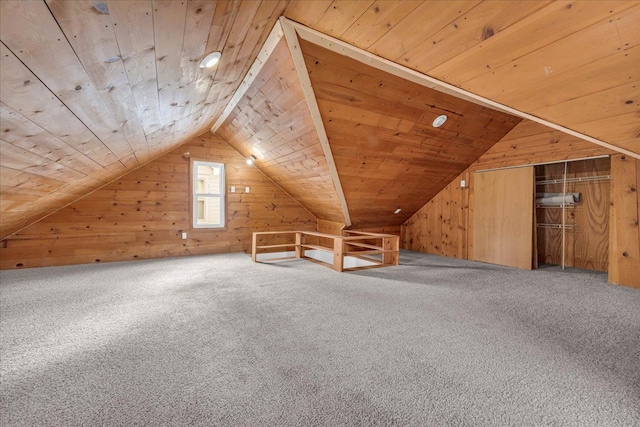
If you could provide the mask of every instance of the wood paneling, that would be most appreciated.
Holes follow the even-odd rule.
[[[638,46],[640,42],[637,23],[640,18],[640,5],[635,1],[577,2],[522,1],[374,2],[362,2],[358,11],[350,10],[348,1],[318,2],[307,12],[304,0],[291,3],[285,13],[288,18],[380,56],[479,95],[624,148],[639,154],[638,85],[640,81]],[[606,107],[608,116],[621,118],[619,125],[603,129],[598,112],[602,110],[602,96],[610,100]]]
[[[640,9],[637,1],[565,2],[537,1],[371,1],[328,0],[308,1],[173,0],[104,1],[99,8],[91,0],[9,0],[0,2],[2,155],[12,166],[1,165],[2,176],[11,178],[0,190],[0,237],[6,236],[208,130],[232,98],[280,14],[380,56],[491,99],[638,153],[640,129],[637,86],[640,81],[640,33],[636,30]],[[272,176],[307,196],[309,206],[323,218],[342,221],[327,193],[331,186],[313,149],[305,151],[314,133],[300,133],[304,127],[294,126],[280,135],[273,154],[291,157],[289,168],[274,168]],[[394,171],[399,157],[419,163],[422,154],[407,146],[389,155],[387,145],[381,144],[366,149],[368,165],[383,172]],[[363,126],[390,128],[380,136],[393,143],[394,118],[369,108],[367,115],[356,120]],[[436,187],[443,188],[457,174],[447,175],[452,166],[444,162],[421,172]],[[223,52],[220,64],[210,71],[197,67],[203,54],[216,50]],[[523,150],[504,151],[505,158],[484,159],[489,162],[522,162],[531,156]],[[393,194],[375,195],[385,208],[394,205]],[[397,224],[397,218],[384,216],[370,224]],[[309,176],[289,178],[300,167]],[[354,214],[368,216],[373,212],[355,207]],[[411,184],[398,180],[404,191],[413,192]],[[344,158],[362,158],[345,148]],[[548,146],[558,158],[557,144]],[[389,108],[402,110],[404,101]],[[417,127],[418,138],[425,129]],[[520,157],[509,161],[510,153]]]
[[[547,128],[539,124],[525,120],[518,125],[499,142],[492,147],[466,170],[452,181],[439,193],[402,225],[403,248],[422,252],[442,255],[465,259],[473,259],[473,246],[474,172],[478,170],[584,158],[612,154],[610,150]],[[459,182],[464,179],[468,185],[462,189]]]
[[[523,167],[493,171],[479,172],[474,176],[475,187],[474,192],[475,199],[473,228],[474,240],[474,260],[524,269],[532,269],[533,230],[534,188],[534,167]]]
[[[150,160],[157,157],[208,129],[238,86],[287,2],[267,1],[240,2],[235,0],[205,1],[107,1],[97,7],[94,1],[2,1],[0,5],[1,67],[2,128],[11,133],[12,145],[29,143],[34,147],[56,144],[56,149],[65,154],[51,159],[51,168],[42,168],[42,157],[15,156],[16,148],[3,146],[3,158],[12,156],[16,170],[37,171],[38,180],[45,178],[44,171],[75,169],[85,175],[64,177],[63,183],[51,181],[41,188],[40,198],[30,197],[24,192],[2,191],[0,238],[4,237]],[[204,54],[215,50],[223,52],[218,68],[208,70],[198,68]],[[33,187],[33,174],[13,175],[14,183],[22,187]],[[12,111],[13,120],[8,122],[5,107]]]
[[[613,155],[611,159],[611,197],[612,201],[610,211],[610,239],[609,262],[609,282],[633,287],[640,288],[640,198],[637,193],[640,185],[640,161],[621,155]]]
[[[326,159],[324,155],[286,42],[283,38],[276,47],[243,98],[218,130],[219,134],[246,157],[253,155],[257,158],[256,165],[317,217],[325,220],[344,223],[344,219]]]
[[[354,228],[388,225],[400,225],[449,182],[512,129],[521,119],[485,108],[388,74],[377,69],[307,42],[300,42],[338,171]],[[447,114],[449,118],[441,128],[435,128],[430,124],[440,114]],[[399,214],[393,214],[397,208],[403,209]]]
[[[522,165],[575,159],[614,154],[613,151],[545,127],[539,124],[525,120],[516,127],[482,156],[471,166],[470,170],[479,170]]]
[[[403,248],[415,251],[463,259],[468,259],[467,252],[467,236],[469,228],[469,187],[460,187],[460,181],[465,180],[468,185],[470,173],[466,171],[457,177],[404,223],[401,228]]]
[[[5,241],[5,247],[0,249],[1,268],[30,267],[127,260],[225,252],[250,251],[252,231],[272,231],[297,229],[316,231],[317,219],[255,167],[246,165],[244,157],[217,136],[204,135],[143,166],[48,217],[31,225]],[[241,191],[227,194],[227,229],[192,229],[190,206],[190,163],[187,151],[191,159],[226,163],[226,187],[234,186]],[[181,231],[188,232],[188,240],[181,240]],[[243,191],[246,185],[250,187],[249,194]]]

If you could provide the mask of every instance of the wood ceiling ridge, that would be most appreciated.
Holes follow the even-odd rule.
[[[516,109],[476,94],[401,65],[351,45],[340,40],[317,31],[283,17],[283,23],[288,22],[302,39],[358,61],[381,70],[424,86],[474,103],[483,106],[537,122],[551,128],[612,150],[640,159],[640,154],[609,143],[531,114]]]

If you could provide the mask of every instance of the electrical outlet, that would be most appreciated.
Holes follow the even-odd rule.
[[[182,239],[186,240],[187,238],[187,232],[182,232],[181,235]]]
[[[466,188],[466,180],[461,180],[460,183],[460,187],[462,188]]]
[[[245,193],[250,193],[250,187],[245,187]]]
[[[235,193],[235,186],[231,186],[230,188],[230,192],[233,193]]]

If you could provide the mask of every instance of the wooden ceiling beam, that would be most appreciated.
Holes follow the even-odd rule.
[[[340,204],[343,214],[345,223],[348,228],[352,224],[346,200],[337,170],[319,108],[313,89],[304,58],[298,40],[293,22],[281,16],[279,22],[280,23],[287,43],[301,84],[318,136]]]
[[[283,27],[288,26],[292,27],[301,39],[325,48],[401,78],[482,106],[507,113],[539,123],[548,127],[601,146],[630,156],[640,160],[640,154],[606,142],[566,127],[535,116],[465,90],[403,66],[356,47],[281,16],[280,21]]]

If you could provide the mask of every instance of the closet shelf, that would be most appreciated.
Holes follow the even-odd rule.
[[[569,208],[573,208],[577,206],[577,202],[576,204],[568,204],[550,205],[546,205],[538,204],[537,203],[536,208],[562,208],[564,207]]]
[[[611,175],[597,175],[599,176],[581,177],[571,178],[567,178],[566,181],[564,179],[560,179],[546,180],[536,181],[536,185],[560,184],[567,183],[583,182],[600,181],[609,180]]]
[[[539,228],[561,229],[574,229],[576,228],[576,224],[565,224],[564,226],[561,224],[541,223],[539,223],[535,225]]]

